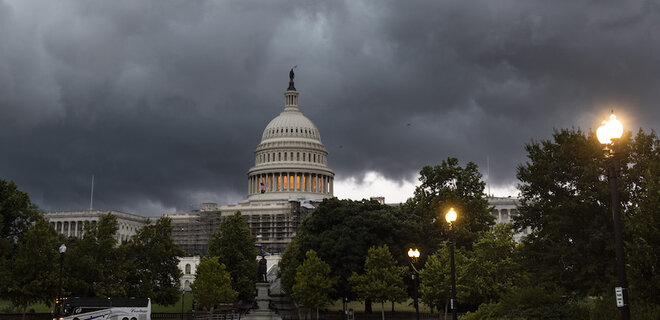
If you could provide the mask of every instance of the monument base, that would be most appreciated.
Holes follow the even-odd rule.
[[[269,308],[270,302],[271,300],[269,294],[270,283],[257,283],[256,285],[257,293],[257,297],[254,299],[256,300],[258,309],[254,309],[249,312],[245,317],[249,320],[281,320],[281,317]]]

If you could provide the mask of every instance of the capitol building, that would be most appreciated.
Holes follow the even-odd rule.
[[[254,151],[254,166],[247,171],[247,199],[236,204],[220,205],[213,203],[203,203],[198,211],[182,213],[168,213],[164,215],[172,219],[174,240],[189,255],[202,255],[206,253],[210,236],[218,229],[221,219],[238,211],[245,217],[257,244],[267,252],[276,254],[282,253],[293,238],[300,223],[323,199],[333,197],[334,171],[327,166],[328,152],[323,144],[318,128],[301,111],[298,102],[299,93],[294,86],[294,74],[292,69],[288,88],[284,93],[284,107],[280,114],[270,121],[263,131],[261,141]]]
[[[261,140],[254,152],[254,164],[247,172],[247,198],[235,204],[202,203],[197,211],[167,213],[163,215],[172,219],[173,241],[187,254],[180,261],[179,265],[183,273],[182,288],[186,289],[194,279],[194,270],[199,262],[199,256],[207,254],[209,239],[218,229],[222,219],[240,212],[245,218],[257,245],[272,255],[268,260],[268,268],[277,263],[278,258],[295,236],[298,227],[306,216],[324,199],[333,197],[334,172],[328,165],[328,153],[322,142],[319,130],[302,112],[298,102],[299,94],[294,85],[294,73],[291,69],[289,85],[284,92],[284,106],[281,112],[266,125]],[[84,223],[95,224],[104,215],[109,213],[117,217],[119,228],[116,238],[119,242],[129,240],[137,230],[146,224],[147,218],[134,214],[115,211],[93,210],[84,211],[46,212],[45,216],[58,233],[73,237],[82,237]],[[516,213],[517,198],[488,198],[497,222],[509,222]],[[526,230],[516,236],[516,240],[531,231]],[[383,204],[384,198],[375,198]]]

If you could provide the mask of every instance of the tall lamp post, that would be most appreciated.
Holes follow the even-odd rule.
[[[58,311],[61,315],[62,311],[63,301],[62,302],[63,278],[63,266],[64,256],[67,249],[66,245],[64,243],[59,247],[60,259],[60,272],[59,295],[57,300],[59,309]]]
[[[619,163],[616,152],[615,152],[618,140],[622,136],[623,128],[621,122],[617,120],[613,110],[608,120],[605,120],[597,130],[597,137],[600,143],[603,144],[608,178],[610,186],[612,215],[615,238],[615,246],[617,265],[617,271],[618,285],[615,289],[616,304],[621,313],[621,319],[626,320],[630,320],[630,313],[628,301],[627,282],[625,267],[625,258],[623,246],[620,206],[617,181],[619,173]]]
[[[416,319],[419,320],[419,316],[418,293],[418,277],[419,273],[415,267],[414,264],[420,256],[420,251],[416,248],[410,248],[408,252],[408,256],[412,259],[410,263],[412,269],[411,274],[412,279],[414,284],[414,305],[416,312]]]
[[[456,299],[455,271],[454,250],[454,236],[453,223],[457,218],[457,214],[452,207],[446,214],[445,219],[449,223],[450,243],[450,256],[451,278],[451,296],[450,305],[452,312],[452,319],[457,320]]]

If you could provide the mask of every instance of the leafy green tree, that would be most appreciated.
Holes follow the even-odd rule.
[[[287,248],[280,263],[283,290],[290,293],[293,285],[297,267],[301,264],[308,250],[314,250],[322,260],[329,264],[331,269],[331,277],[337,279],[333,299],[348,298],[352,300],[356,298],[348,279],[355,272],[362,273],[365,259],[364,253],[372,246],[385,244],[394,250],[401,259],[407,259],[406,253],[410,228],[406,227],[401,213],[398,208],[382,205],[375,201],[363,200],[359,201],[331,199],[325,200],[304,220],[292,245]]]
[[[296,281],[292,289],[292,294],[296,302],[308,308],[316,310],[318,320],[318,309],[326,305],[332,301],[330,297],[335,280],[330,277],[330,266],[321,260],[313,250],[309,250],[306,254],[306,260],[297,268]]]
[[[474,305],[499,300],[502,294],[519,284],[524,271],[520,267],[515,256],[516,245],[510,224],[498,224],[490,231],[486,232],[474,243],[472,251],[468,252],[468,258],[463,269],[464,273],[462,279],[464,296],[462,298],[464,303]]]
[[[425,166],[420,172],[420,179],[421,183],[416,189],[413,198],[408,199],[402,209],[409,221],[416,229],[411,233],[416,236],[413,240],[422,252],[434,252],[440,248],[442,242],[448,238],[448,225],[443,218],[445,214],[452,206],[459,213],[458,219],[453,223],[456,227],[456,241],[457,247],[470,247],[482,231],[487,231],[494,222],[494,217],[490,214],[488,202],[484,191],[485,183],[481,180],[482,176],[476,164],[469,162],[463,167],[459,166],[458,158],[448,158],[439,165],[433,166]]]
[[[369,249],[364,268],[365,273],[361,275],[354,273],[349,280],[353,285],[355,290],[360,298],[382,303],[381,304],[381,311],[382,319],[384,319],[384,303],[387,301],[402,301],[407,295],[403,281],[407,268],[398,266],[391,254],[387,246],[373,247]]]
[[[642,300],[646,303],[659,305],[658,297],[660,296],[660,141],[654,131],[647,134],[640,130],[635,137],[634,142],[631,146],[629,162],[631,164],[625,184],[631,195],[631,204],[628,211],[629,215],[628,232],[631,236],[626,249],[628,254],[629,276],[633,298]]]
[[[281,288],[285,293],[292,294],[293,292],[293,287],[295,283],[297,271],[297,267],[304,263],[299,254],[300,250],[300,237],[295,236],[286,248],[278,264],[279,268],[278,276],[280,277]]]
[[[195,300],[199,303],[199,306],[212,312],[214,307],[222,304],[235,302],[239,293],[231,287],[231,277],[224,264],[220,264],[217,257],[208,256],[202,257],[200,263],[197,268],[195,280],[191,285],[192,292]]]
[[[532,284],[552,288],[562,289],[566,292],[583,296],[601,294],[612,280],[614,274],[614,246],[611,210],[609,209],[610,195],[603,167],[603,157],[602,148],[593,133],[586,135],[582,131],[562,129],[554,132],[552,140],[533,142],[525,146],[529,158],[528,162],[519,166],[517,176],[520,181],[519,187],[521,196],[518,216],[514,218],[514,224],[519,230],[530,226],[534,232],[526,237],[521,248],[524,267],[531,274]],[[627,159],[627,152],[623,147],[620,151],[621,159]],[[629,135],[622,137],[622,145],[629,145]],[[622,201],[627,201],[627,194],[621,193]]]
[[[149,223],[137,231],[130,241],[122,246],[126,256],[125,260],[127,268],[126,291],[129,296],[144,297],[151,297],[154,302],[163,305],[171,305],[177,302],[179,298],[179,280],[181,276],[181,272],[178,267],[179,258],[185,254],[173,241],[171,219],[167,217],[161,217],[153,224]]]
[[[455,254],[457,297],[458,302],[464,306],[477,306],[485,302],[499,301],[501,295],[507,292],[520,283],[523,272],[515,256],[515,250],[516,246],[510,224],[496,224],[492,230],[483,233],[472,246],[472,250],[468,252],[467,248],[457,248]],[[423,302],[438,309],[446,308],[451,293],[450,270],[450,253],[448,245],[444,245],[442,249],[430,256],[420,274],[421,283],[420,290]]]
[[[10,263],[17,244],[18,240],[22,238],[32,224],[36,222],[41,216],[38,209],[30,200],[28,195],[24,192],[20,191],[14,182],[0,179],[0,283],[6,284],[10,282],[12,278]],[[2,285],[0,288],[0,298],[9,299],[11,296],[8,291],[9,287]]]
[[[231,276],[232,282],[239,294],[239,299],[245,301],[251,301],[254,295],[256,278],[257,262],[256,258],[258,253],[255,247],[255,243],[245,219],[239,211],[233,215],[222,219],[219,230],[213,234],[209,244],[209,255],[218,257],[220,263],[225,265]]]
[[[7,181],[0,179],[0,238],[8,240],[12,243],[16,243],[21,237],[41,215],[37,207],[31,202],[27,193],[20,191],[15,183],[11,181]]]
[[[439,310],[443,309],[447,310],[447,304],[451,296],[450,259],[450,253],[449,246],[446,244],[439,250],[427,258],[424,268],[420,271],[420,286],[419,290],[421,299],[424,303]],[[464,253],[465,248],[456,248],[455,253],[456,282],[457,290],[457,299],[459,303],[463,303],[468,286],[465,285],[467,261],[468,260]]]
[[[23,312],[23,318],[25,318],[25,313],[28,306],[35,303],[40,302],[50,305],[58,295],[59,285],[59,256],[58,249],[60,242],[55,231],[45,219],[41,218],[31,227],[19,241],[17,249],[11,260],[11,278],[8,284],[8,296],[13,305],[19,307]]]
[[[83,239],[70,238],[65,258],[65,274],[70,276],[64,277],[67,283],[65,287],[71,295],[84,297],[101,296],[125,296],[124,282],[127,274],[127,267],[124,262],[124,254],[117,246],[115,236],[118,229],[117,218],[109,213],[101,217],[96,225],[85,223]]]

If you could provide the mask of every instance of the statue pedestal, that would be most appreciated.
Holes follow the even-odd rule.
[[[270,299],[268,292],[270,287],[270,283],[256,283],[257,295],[255,299],[257,303],[258,309],[254,309],[249,312],[246,316],[248,320],[281,320],[281,317],[274,312],[273,310],[269,309]]]

